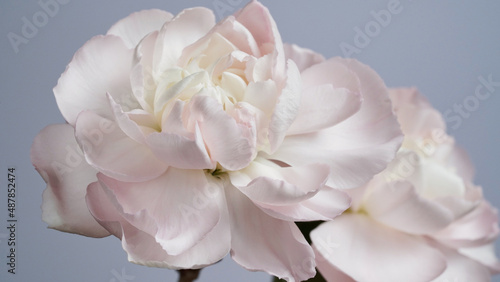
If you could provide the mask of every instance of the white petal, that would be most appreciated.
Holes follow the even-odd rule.
[[[110,196],[116,198],[116,207],[127,221],[137,228],[153,236],[166,252],[171,255],[179,255],[192,247],[211,231],[220,220],[221,214],[219,202],[224,200],[222,188],[218,183],[210,182],[202,170],[183,170],[170,167],[164,175],[150,181],[137,183],[131,182],[120,182],[100,174],[98,177],[102,187]]]
[[[310,236],[316,250],[330,263],[357,281],[428,281],[438,276],[445,270],[446,262],[442,254],[438,251],[426,245],[425,241],[382,225],[362,214],[344,214],[332,221],[324,223],[312,231]]]
[[[31,160],[36,169],[48,185],[43,193],[42,214],[42,219],[52,228],[62,231],[74,233],[92,237],[102,237],[110,235],[91,215],[85,202],[86,189],[89,184],[97,180],[96,175],[97,171],[87,164],[79,147],[75,140],[73,127],[67,124],[51,125],[43,129],[35,138],[31,150]]]
[[[259,270],[289,281],[301,281],[313,277],[315,274],[314,254],[312,250],[298,228],[293,222],[289,222],[276,219],[264,213],[234,187],[227,186],[225,187],[231,222],[232,244],[231,257],[239,264],[245,268],[252,271]]]
[[[167,166],[156,157],[147,146],[136,142],[124,133],[115,122],[101,117],[90,111],[86,111],[79,115],[76,123],[75,134],[77,141],[85,154],[86,161],[101,172],[107,175],[123,181],[145,181],[156,177],[160,175],[166,170]]]
[[[89,187],[87,198],[88,203],[93,215],[116,236],[122,240],[122,244],[124,249],[128,254],[129,261],[143,265],[155,267],[166,267],[172,269],[195,269],[204,267],[213,264],[220,260],[229,252],[230,246],[230,230],[227,209],[224,201],[219,202],[221,210],[221,218],[215,227],[202,239],[191,248],[179,255],[169,255],[155,239],[154,237],[130,224],[114,206],[114,204],[98,183],[95,183]]]
[[[135,48],[140,41],[148,34],[154,31],[160,30],[160,29],[165,23],[170,21],[173,17],[173,15],[165,11],[154,9],[149,10],[145,10],[133,13],[125,18],[116,23],[108,30],[107,34],[112,34],[120,37],[125,43],[128,48]]]
[[[54,92],[59,109],[68,123],[75,125],[76,119],[79,113],[85,110],[92,110],[106,118],[111,118],[113,114],[107,101],[106,93],[109,93],[117,102],[133,97],[129,79],[133,54],[133,50],[128,49],[120,38],[112,35],[106,36],[96,36],[83,45],[75,54],[72,60],[60,78]]]
[[[155,49],[153,69],[158,76],[167,69],[176,67],[178,61],[182,54],[183,49],[192,44],[205,35],[215,24],[215,18],[211,10],[199,7],[198,8],[186,9],[182,11],[173,19],[162,27],[159,34]]]
[[[364,207],[371,217],[384,224],[407,233],[416,234],[431,234],[442,229],[451,223],[454,219],[453,215],[449,210],[434,202],[426,199],[417,194],[414,187],[409,182],[396,182],[386,183],[384,179],[381,179],[377,177],[369,183],[369,187],[368,196],[365,198]]]
[[[243,133],[244,125],[237,124],[235,120],[227,114],[216,100],[210,97],[199,95],[190,100],[190,110],[189,117],[192,123],[197,123],[199,125],[201,133],[213,161],[219,162],[223,167],[229,170],[238,170],[247,166],[250,162],[254,154],[255,146]]]
[[[326,59],[322,55],[313,51],[309,49],[300,47],[294,44],[288,44],[284,43],[284,48],[286,59],[290,59],[295,62],[300,72],[316,64],[323,62]]]

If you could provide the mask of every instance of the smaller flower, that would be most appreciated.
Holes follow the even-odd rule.
[[[473,168],[465,153],[455,145],[454,139],[445,133],[445,123],[439,113],[414,89],[393,89],[389,93],[405,138],[396,158],[385,171],[377,175],[367,185],[348,191],[353,200],[352,208],[333,221],[324,223],[311,232],[318,268],[328,281],[453,281],[458,277],[464,281],[489,281],[492,274],[500,273],[500,263],[494,254],[493,243],[499,233],[497,211],[483,198],[481,188],[472,184]]]

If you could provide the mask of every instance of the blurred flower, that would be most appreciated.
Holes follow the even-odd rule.
[[[349,191],[354,203],[347,212],[334,220],[323,224],[310,233],[317,256],[318,268],[325,278],[332,281],[459,281],[489,281],[492,274],[500,272],[500,264],[495,256],[493,244],[499,233],[497,212],[482,196],[481,188],[473,185],[473,168],[465,153],[455,145],[453,138],[447,135],[444,121],[439,113],[414,89],[395,89],[390,91],[390,96],[405,138],[396,158],[385,171],[377,175],[368,184]]]
[[[130,261],[144,265],[177,269],[201,268],[219,261],[230,251],[233,259],[246,269],[264,271],[291,281],[307,279],[315,274],[314,253],[293,221],[330,220],[349,207],[350,199],[341,189],[359,186],[384,169],[393,158],[402,138],[385,86],[373,70],[356,61],[336,58],[327,60],[311,51],[292,45],[283,45],[275,23],[266,8],[253,0],[244,9],[216,24],[212,12],[204,8],[185,9],[175,17],[165,11],[151,10],[135,13],[115,24],[106,35],[94,37],[77,52],[54,89],[56,100],[67,124],[47,126],[35,139],[32,149],[32,162],[47,183],[42,206],[44,220],[54,229],[96,237],[113,235],[121,239]]]

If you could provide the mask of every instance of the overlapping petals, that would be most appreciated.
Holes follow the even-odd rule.
[[[442,281],[458,278],[470,281],[489,281],[492,274],[498,273],[500,264],[491,247],[499,232],[497,211],[482,197],[481,188],[472,184],[473,172],[470,162],[462,150],[457,148],[452,138],[446,135],[444,121],[436,110],[414,89],[396,89],[389,92],[405,137],[404,142],[396,157],[383,172],[377,175],[367,184],[347,192],[353,198],[353,204],[348,213],[342,215],[333,221],[321,225],[310,233],[317,254],[318,268],[328,280],[337,281]]]
[[[75,55],[54,89],[57,103],[68,124],[49,127],[38,135],[31,150],[33,163],[48,184],[43,203],[44,219],[50,227],[69,232],[98,237],[111,234],[119,238],[131,261],[139,264],[176,269],[199,268],[215,263],[230,252],[234,260],[247,269],[264,271],[290,281],[305,280],[315,274],[314,252],[296,226],[295,221],[331,220],[349,208],[352,200],[344,190],[362,185],[386,167],[402,142],[402,135],[393,112],[385,85],[375,71],[357,61],[338,58],[326,59],[309,49],[283,44],[276,24],[266,8],[256,1],[251,1],[245,8],[217,23],[212,12],[204,7],[187,9],[174,16],[167,12],[155,10],[137,12],[113,25],[106,35],[92,38]],[[51,162],[73,161],[62,145],[67,143],[77,148],[76,155],[84,166],[72,168],[61,181]]]

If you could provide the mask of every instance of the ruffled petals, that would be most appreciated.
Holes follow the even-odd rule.
[[[47,187],[43,193],[42,218],[51,228],[66,232],[74,233],[92,237],[104,237],[109,235],[108,231],[103,228],[91,215],[85,202],[85,198],[87,186],[96,180],[97,171],[86,163],[82,153],[74,137],[74,130],[69,124],[47,125],[35,138],[31,150],[31,160],[36,169],[47,183]]]

